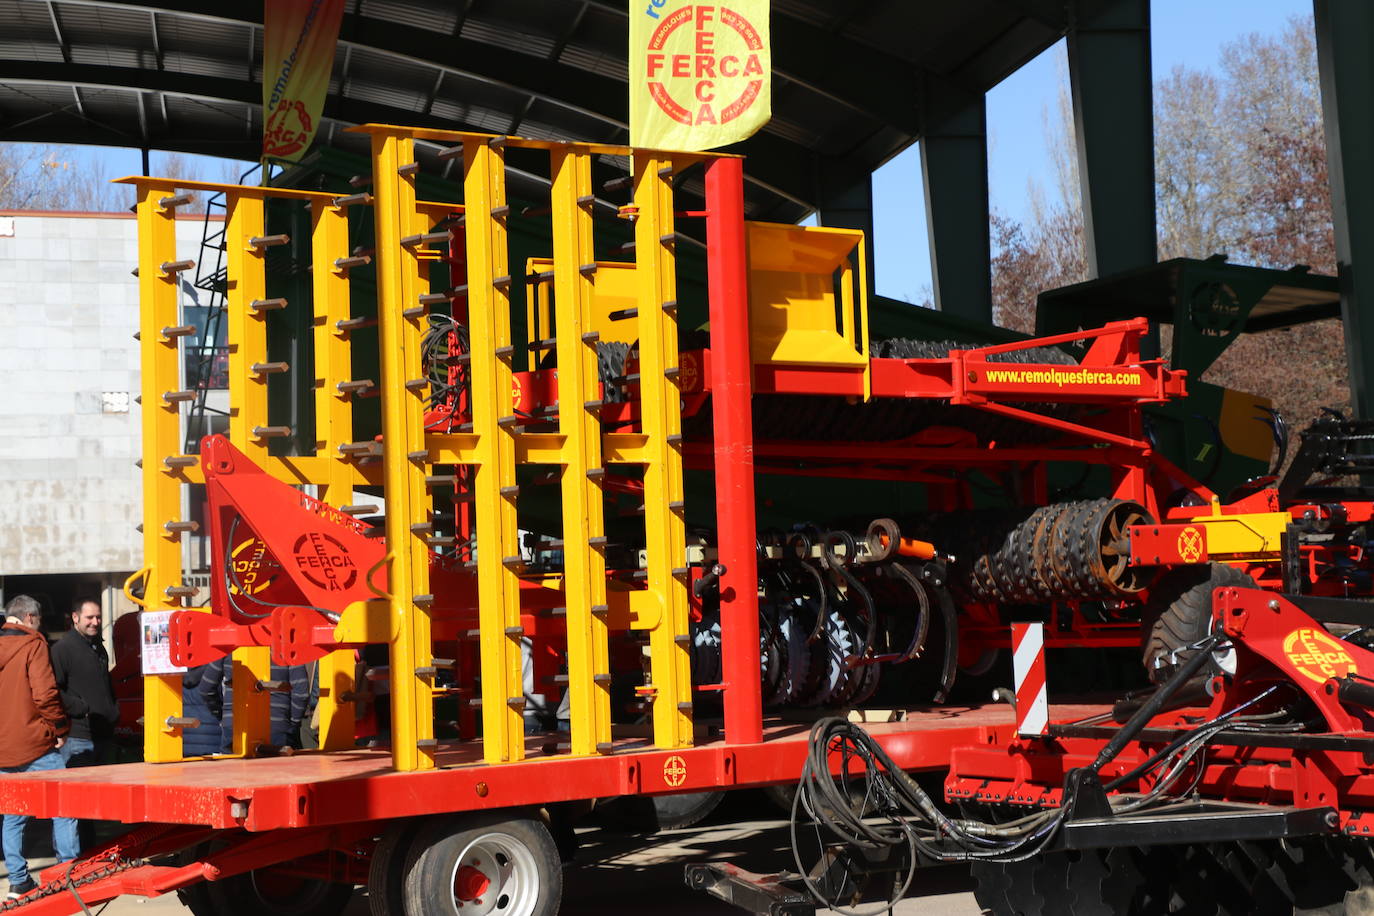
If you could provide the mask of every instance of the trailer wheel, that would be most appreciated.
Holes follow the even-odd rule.
[[[370,916],[404,916],[404,863],[420,826],[420,822],[416,820],[404,820],[391,823],[376,845],[371,858],[367,885]]]
[[[1255,581],[1242,571],[1224,564],[1214,563],[1199,567],[1186,567],[1173,570],[1161,577],[1151,590],[1149,599],[1141,614],[1143,662],[1149,679],[1154,683],[1162,683],[1188,658],[1189,652],[1178,652],[1176,660],[1169,657],[1181,648],[1196,642],[1208,634],[1212,619],[1212,576],[1221,586],[1257,587]],[[1215,665],[1203,670],[1215,674]]]
[[[725,795],[724,791],[706,791],[685,794],[652,796],[620,796],[599,802],[595,810],[596,819],[608,829],[633,833],[653,833],[664,830],[681,829],[699,824],[719,806]]]
[[[295,875],[279,870],[265,868],[214,881],[201,881],[178,890],[177,895],[182,904],[196,916],[235,916],[250,911],[256,916],[338,916],[350,902],[355,886]],[[222,840],[213,840],[180,852],[176,858],[178,864],[187,865],[223,850],[227,844]]]
[[[486,813],[460,817],[437,817],[422,827],[413,841],[406,861],[404,883],[405,914],[416,916],[555,916],[561,902],[562,876],[558,852],[550,832],[540,819],[497,813]]]
[[[250,912],[256,916],[338,916],[351,901],[355,886],[295,875],[278,869],[259,869],[226,879],[205,884],[206,894],[213,912],[221,916],[236,916]]]

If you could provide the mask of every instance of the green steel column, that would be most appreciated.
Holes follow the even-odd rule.
[[[1353,407],[1357,417],[1371,417],[1371,373],[1374,369],[1374,320],[1364,314],[1374,302],[1374,185],[1374,174],[1368,167],[1374,159],[1374,39],[1374,8],[1365,0],[1314,0],[1314,12],[1340,291]]]
[[[862,230],[867,240],[869,252],[875,252],[872,179],[871,174],[856,182],[849,178],[835,180],[833,171],[827,170],[821,174],[818,213],[819,222],[821,226]],[[868,294],[871,300],[875,294],[875,265],[871,264],[867,274]],[[870,262],[876,262],[876,255],[870,253]]]
[[[930,94],[941,93],[941,97],[927,99],[928,124],[920,142],[935,308],[953,315],[992,324],[986,107],[984,94],[932,89]]]
[[[1107,3],[1079,2],[1076,25],[1069,31],[1067,45],[1088,267],[1092,277],[1102,277],[1156,263],[1157,257],[1149,0],[1117,0]],[[1150,338],[1142,344],[1145,356],[1158,353],[1158,329],[1153,327]]]

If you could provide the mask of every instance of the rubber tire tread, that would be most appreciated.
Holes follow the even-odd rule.
[[[409,916],[453,916],[457,907],[440,908],[434,905],[438,900],[452,900],[453,859],[471,840],[484,833],[501,832],[524,844],[532,852],[539,875],[539,892],[533,916],[556,916],[560,908],[563,882],[561,862],[556,844],[546,825],[539,819],[508,811],[436,816],[422,824],[407,854],[404,871],[405,913]]]
[[[1156,666],[1154,662],[1175,649],[1195,642],[1207,635],[1212,617],[1211,596],[1212,571],[1216,571],[1218,583],[1225,586],[1258,587],[1249,575],[1225,564],[1212,563],[1201,567],[1185,567],[1166,572],[1154,585],[1142,614],[1142,662],[1152,683],[1162,683],[1174,669]]]
[[[404,863],[422,822],[413,818],[390,823],[376,845],[370,861],[367,887],[370,916],[405,916],[404,885]]]
[[[333,882],[317,881],[323,886],[318,897],[307,906],[302,906],[294,902],[278,905],[267,900],[258,892],[252,878],[252,872],[247,872],[217,881],[204,883],[212,913],[218,916],[240,916],[245,913],[251,913],[255,916],[338,916],[349,904],[355,892],[355,886]]]
[[[726,791],[709,791],[676,795],[654,796],[653,801],[659,830],[674,830],[693,826],[704,820],[718,808],[726,795]]]

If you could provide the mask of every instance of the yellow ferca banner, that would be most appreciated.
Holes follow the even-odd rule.
[[[317,130],[329,82],[343,9],[343,0],[268,0],[264,4],[263,157],[297,161],[309,146]]]
[[[715,148],[746,139],[771,118],[771,67],[768,0],[730,0],[726,3],[693,3],[682,0],[632,0],[629,60],[631,146],[695,151]]]

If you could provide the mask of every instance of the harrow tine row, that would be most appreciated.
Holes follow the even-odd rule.
[[[870,700],[883,684],[884,673],[896,666],[918,663],[938,665],[939,677],[934,699],[943,702],[953,683],[957,653],[957,628],[941,562],[916,560],[899,554],[900,529],[892,520],[876,520],[863,536],[841,529],[824,532],[809,527],[784,535],[775,532],[760,542],[760,674],[765,705],[772,707],[830,707],[860,705]],[[720,628],[717,610],[709,600],[692,632],[694,676],[698,684],[714,683],[720,671]],[[945,639],[940,653],[926,652],[933,613],[940,613]]]

